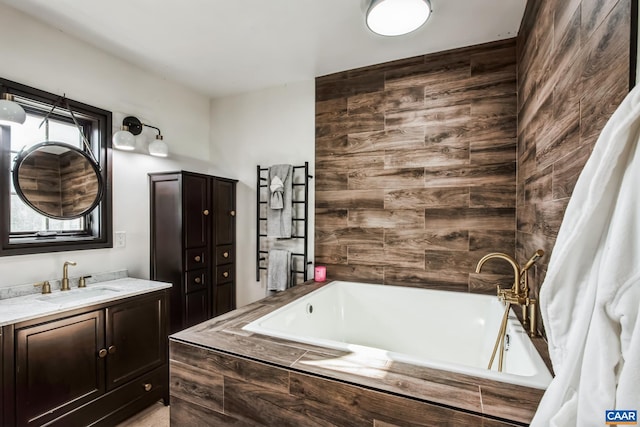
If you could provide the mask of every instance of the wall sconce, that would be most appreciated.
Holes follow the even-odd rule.
[[[160,129],[154,126],[142,123],[138,118],[131,116],[123,118],[122,129],[113,134],[113,146],[117,149],[127,151],[131,151],[135,149],[135,135],[138,135],[142,132],[143,126],[155,129],[159,133],[156,136],[154,141],[149,144],[148,149],[150,155],[161,157],[168,157],[168,146],[164,141]]]
[[[372,0],[366,14],[366,23],[369,29],[375,33],[385,36],[395,36],[407,34],[421,27],[428,19],[431,13],[431,5],[430,0]]]
[[[0,123],[12,123],[23,124],[26,119],[26,114],[24,110],[21,105],[14,101],[14,96],[9,93],[3,93],[0,99]]]

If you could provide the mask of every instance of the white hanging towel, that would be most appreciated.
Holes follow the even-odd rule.
[[[640,410],[640,319],[638,312],[640,301],[640,152],[638,145],[640,126],[640,86],[637,86],[625,99],[607,123],[597,141],[591,156],[581,173],[566,211],[550,261],[547,275],[540,291],[540,306],[548,340],[555,376],[543,397],[531,425],[535,427],[604,426],[606,410]]]

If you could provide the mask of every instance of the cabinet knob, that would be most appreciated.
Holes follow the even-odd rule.
[[[223,277],[227,278],[229,276],[229,272],[227,271],[226,271],[222,273]]]
[[[115,345],[113,345],[108,348],[108,353],[111,354],[112,354],[116,353],[116,349],[117,350]]]
[[[203,213],[206,217],[207,216],[209,215],[209,210],[204,210]]]
[[[148,383],[145,383],[143,386],[145,392],[147,392],[151,391],[153,387],[152,384]]]
[[[224,252],[223,254],[223,258],[228,258],[229,256],[229,252]]]
[[[196,262],[200,262],[201,260],[201,256],[195,256],[194,259]]]
[[[100,349],[98,353],[99,358],[104,358],[106,357],[108,353],[107,349],[103,349],[105,348],[101,349]]]
[[[196,277],[194,280],[195,283],[200,284],[202,280],[201,279],[200,277]]]
[[[236,216],[236,212],[237,211],[233,210],[229,212],[230,216],[234,217]]]

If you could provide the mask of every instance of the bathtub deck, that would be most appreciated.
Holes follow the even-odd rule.
[[[345,402],[344,409],[356,406],[359,411],[371,412],[382,405],[388,420],[373,418],[383,425],[391,420],[416,423],[450,419],[455,415],[461,424],[495,426],[529,423],[543,394],[542,390],[499,382],[455,373],[373,358],[255,334],[242,330],[246,324],[324,285],[311,282],[280,293],[180,332],[170,337],[172,423],[196,422],[198,416],[216,419],[222,424],[238,421],[231,413],[241,413],[247,423],[258,423],[287,418],[303,417],[308,424],[310,412],[327,424],[340,411],[334,402],[323,402],[323,396],[339,395]],[[268,401],[285,414],[272,414],[261,405]],[[253,405],[262,408],[253,413],[247,408]],[[190,410],[180,411],[181,404],[190,405]],[[397,418],[393,410],[403,413],[403,418]],[[249,402],[241,402],[248,396],[253,396]],[[374,406],[366,410],[367,403]],[[380,396],[385,396],[383,405]],[[352,412],[349,417],[358,416]]]

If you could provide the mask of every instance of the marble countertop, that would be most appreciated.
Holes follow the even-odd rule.
[[[40,317],[96,304],[100,304],[164,289],[172,287],[171,283],[160,282],[126,277],[118,279],[89,284],[84,288],[73,288],[69,291],[54,290],[49,294],[33,294],[0,300],[0,327]]]

